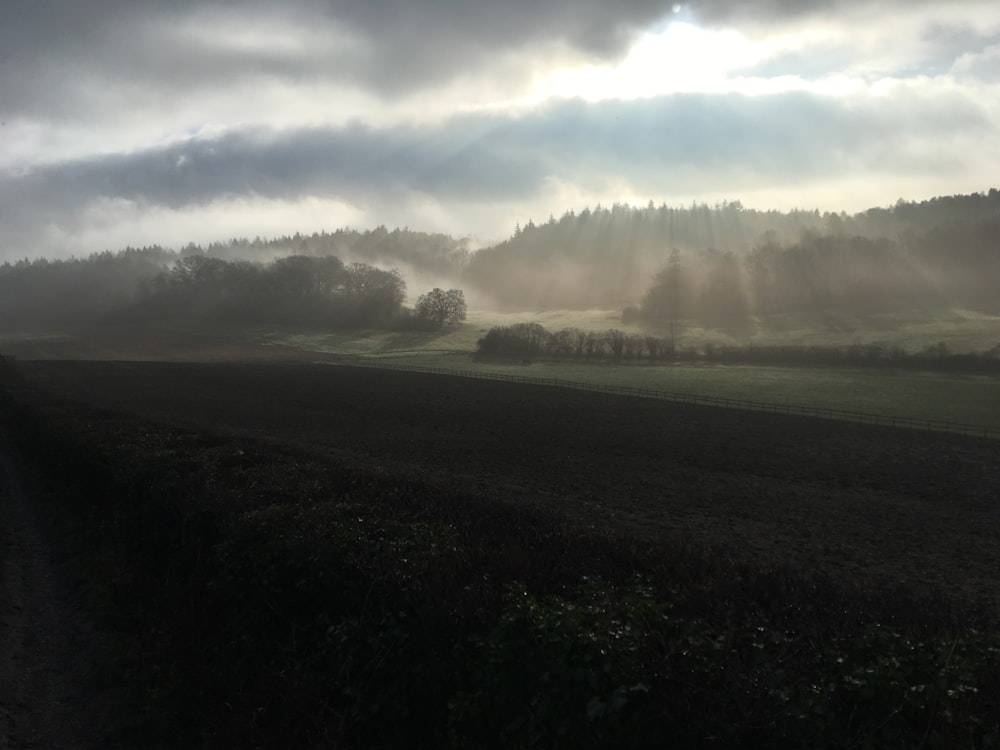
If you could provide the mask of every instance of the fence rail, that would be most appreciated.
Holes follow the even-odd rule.
[[[344,366],[382,369],[536,385],[548,386],[667,401],[678,403],[821,418],[833,420],[918,430],[954,433],[995,440],[1000,439],[1000,430],[984,425],[914,418],[830,408],[692,394],[625,386],[469,370],[463,370],[353,359],[339,363]]]

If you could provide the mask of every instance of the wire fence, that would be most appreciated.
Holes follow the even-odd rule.
[[[381,369],[526,384],[566,388],[633,397],[654,399],[678,403],[828,419],[856,423],[928,431],[956,433],[991,440],[1000,440],[1000,430],[984,425],[897,416],[814,406],[804,406],[786,403],[767,402],[666,391],[655,389],[537,377],[472,370],[454,369],[380,362],[374,360],[342,362],[346,366]]]

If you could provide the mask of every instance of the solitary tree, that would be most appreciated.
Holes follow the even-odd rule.
[[[670,336],[670,351],[673,352],[675,347],[676,325],[682,311],[681,299],[684,294],[684,273],[679,252],[674,248],[666,266],[654,276],[653,285],[647,292],[644,298],[642,308],[643,316],[652,322],[669,322]]]
[[[605,339],[609,349],[613,357],[616,361],[621,359],[626,342],[626,335],[621,331],[617,329],[611,329],[605,332]]]
[[[467,307],[462,290],[452,289],[445,291],[435,287],[432,291],[419,297],[416,306],[416,312],[419,317],[432,322],[438,328],[464,321],[467,313]]]

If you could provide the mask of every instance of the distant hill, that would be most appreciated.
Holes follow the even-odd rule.
[[[365,231],[343,228],[330,233],[322,232],[309,235],[296,234],[267,240],[239,238],[213,243],[204,248],[192,244],[183,250],[183,254],[201,253],[222,259],[263,262],[290,255],[298,255],[314,257],[335,256],[346,262],[360,262],[385,267],[403,266],[421,273],[456,277],[468,262],[470,255],[470,241],[465,238],[454,238],[446,234],[421,232],[397,228],[389,231],[384,225]]]
[[[67,260],[27,259],[0,265],[0,325],[90,323],[133,314],[142,306],[144,316],[153,308],[147,303],[152,296],[163,302],[165,288],[186,276],[187,261],[211,259],[218,262],[199,267],[225,270],[219,277],[227,281],[226,300],[200,300],[201,307],[233,309],[237,296],[245,319],[252,307],[266,309],[273,295],[256,287],[269,276],[278,277],[275,261],[293,256],[315,259],[336,258],[342,265],[355,263],[387,270],[399,268],[404,276],[440,279],[457,278],[469,260],[468,240],[402,229],[389,230],[382,226],[363,232],[350,229],[266,239],[235,238],[203,247],[192,243],[177,251],[157,246],[110,251]],[[338,280],[331,278],[316,281],[335,289]],[[239,293],[234,292],[233,279],[238,278]]]
[[[854,262],[870,265],[863,248],[879,248],[878,271],[896,271],[905,276],[937,275],[945,287],[938,290],[950,294],[963,287],[977,299],[989,294],[1000,295],[995,283],[983,290],[984,273],[1000,264],[1000,193],[994,188],[987,193],[942,197],[920,202],[899,201],[892,208],[874,208],[853,215],[797,210],[786,212],[751,210],[736,202],[680,208],[651,204],[641,209],[622,204],[570,212],[541,224],[528,222],[506,241],[472,254],[464,275],[467,285],[491,296],[499,306],[515,309],[609,307],[638,304],[650,285],[652,276],[664,268],[675,249],[699,283],[708,283],[720,262],[737,265],[744,293],[751,293],[749,258],[763,250],[772,254],[792,249],[801,257],[803,253],[836,254],[835,248],[853,247]]]
[[[185,279],[183,264],[191,257],[224,261],[222,279],[241,279],[239,296],[227,287],[225,306],[232,310],[236,295],[246,315],[260,307],[261,294],[247,279],[263,284],[288,270],[271,268],[276,260],[293,256],[338,259],[341,268],[353,263],[385,270],[398,269],[401,290],[409,280],[418,294],[431,286],[463,286],[479,304],[514,310],[635,307],[633,314],[652,323],[668,317],[729,317],[749,314],[843,307],[890,308],[906,305],[951,305],[1000,312],[1000,192],[993,188],[987,193],[942,197],[915,203],[900,201],[890,208],[874,208],[852,215],[799,210],[784,212],[749,209],[736,202],[678,208],[651,204],[641,209],[623,204],[569,212],[538,225],[531,220],[500,244],[474,252],[468,239],[381,226],[364,232],[351,229],[266,239],[236,238],[202,247],[192,244],[177,251],[155,246],[58,261],[39,259],[0,264],[0,323],[82,323],[112,318],[161,293],[172,282]],[[317,288],[339,289],[335,279],[315,279]],[[329,268],[316,263],[295,268]]]

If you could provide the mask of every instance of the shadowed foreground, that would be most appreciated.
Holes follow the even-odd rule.
[[[508,383],[321,365],[67,362],[20,362],[5,382],[35,483],[47,487],[67,545],[81,557],[95,601],[116,626],[122,681],[131,689],[130,731],[167,747],[644,747],[653,745],[794,746],[985,744],[1000,733],[994,709],[1000,693],[994,574],[1000,562],[996,499],[1000,494],[996,444],[963,437],[689,406]]]
[[[113,694],[99,680],[95,670],[109,643],[94,627],[84,607],[78,587],[73,585],[67,561],[59,555],[50,530],[32,501],[24,493],[16,470],[6,453],[0,453],[0,619],[0,747],[11,750],[50,748],[57,750],[80,750],[100,747],[108,729]]]
[[[364,462],[441,485],[555,510],[581,523],[619,525],[644,538],[667,540],[678,537],[724,548],[735,557],[817,567],[851,576],[862,575],[990,597],[995,595],[995,571],[1000,568],[1000,475],[995,444],[961,437],[833,423],[829,421],[686,406],[528,386],[416,374],[303,365],[174,364],[163,363],[25,362],[19,368],[29,380],[77,402],[190,429],[211,430],[304,449],[319,455]]]

